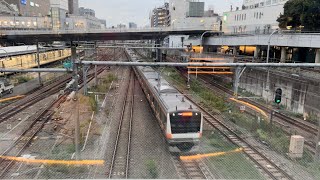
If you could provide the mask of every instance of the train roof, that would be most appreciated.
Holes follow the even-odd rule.
[[[154,94],[158,95],[159,99],[160,99],[167,110],[168,112],[183,111],[198,111],[198,110],[194,104],[185,98],[183,94],[182,94],[173,87],[162,77],[151,67],[146,67],[138,66],[137,68],[140,70],[145,77],[148,82],[150,87],[151,87]],[[133,55],[132,58],[133,61],[137,61],[140,60],[137,56]]]

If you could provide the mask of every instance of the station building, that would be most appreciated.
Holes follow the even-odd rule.
[[[5,0],[6,4],[7,3],[14,9],[18,12],[19,16],[27,16],[27,17],[31,16],[35,16],[40,17],[47,16],[50,10],[50,0],[29,0],[31,1],[25,0]]]
[[[279,28],[277,20],[281,13],[284,14],[284,4],[289,0],[244,0],[242,8],[236,7],[235,9],[231,8],[230,11],[223,13],[223,32],[228,33],[259,33],[263,34],[272,32],[272,30]]]

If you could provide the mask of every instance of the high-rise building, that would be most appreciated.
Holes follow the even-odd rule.
[[[70,14],[79,15],[79,2],[78,1],[80,0],[68,0],[69,2],[68,1],[69,7],[69,12]]]
[[[171,0],[169,1],[169,5],[170,19],[171,19],[170,24],[173,28],[197,28],[202,27],[205,29],[210,30],[214,30],[219,31],[220,29],[220,22],[221,22],[220,18],[217,14],[211,13],[205,13],[204,9],[205,3],[193,0]],[[206,16],[206,14],[210,14],[210,16]]]
[[[66,20],[68,11],[68,0],[50,0],[51,11],[52,25],[53,29],[65,29],[67,24]]]
[[[50,8],[50,0],[34,0],[30,1],[24,0],[5,0],[11,7],[17,10],[20,16],[34,16],[41,17],[46,16],[49,14]]]
[[[165,3],[164,6],[153,9],[153,10],[150,16],[151,26],[152,27],[165,27],[170,26],[169,6],[169,3]]]
[[[99,19],[99,20],[101,24],[102,29],[106,28],[106,20],[104,19]]]
[[[137,24],[133,23],[134,22],[129,22],[129,28],[137,28]]]

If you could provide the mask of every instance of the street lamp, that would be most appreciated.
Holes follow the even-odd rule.
[[[266,63],[269,63],[270,50],[271,38],[274,34],[281,31],[280,29],[275,29],[277,30],[273,31],[269,37],[268,41],[268,45],[267,56]]]
[[[271,37],[276,33],[282,31],[279,29],[275,29],[277,30],[273,31],[269,37],[268,41],[268,45],[267,56],[266,63],[269,63],[270,51]],[[270,89],[269,85],[270,83],[270,76],[269,67],[267,70],[267,81],[266,88],[268,92]]]
[[[210,33],[218,33],[215,31],[206,31],[201,35],[200,42],[200,49],[203,45],[203,38],[205,34]],[[202,54],[203,51],[203,47],[201,52]]]

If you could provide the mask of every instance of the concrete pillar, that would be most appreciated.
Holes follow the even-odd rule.
[[[239,49],[235,46],[234,48],[233,46],[233,55],[237,55],[237,49]]]
[[[320,63],[320,49],[316,49],[315,63]]]
[[[162,60],[162,50],[160,49],[156,49],[156,60],[157,62],[161,62]],[[157,47],[161,47],[162,46],[162,42],[164,42],[160,39],[157,39],[156,42],[156,44],[159,44],[155,46]]]
[[[254,58],[257,59],[259,58],[259,56],[261,48],[260,46],[256,46],[256,50],[254,52]]]
[[[281,56],[280,61],[281,63],[285,63],[287,59],[287,54],[286,47],[281,47]]]

